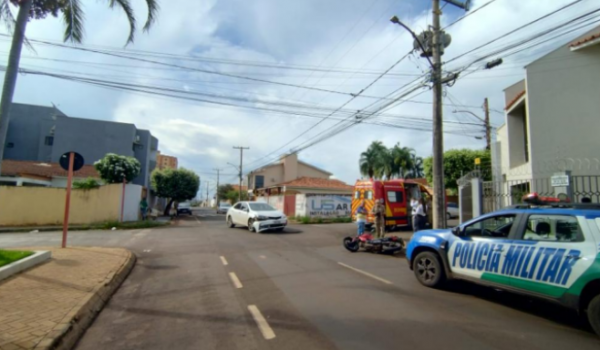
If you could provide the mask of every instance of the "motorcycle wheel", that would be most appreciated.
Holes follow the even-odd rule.
[[[387,245],[383,247],[382,253],[387,254],[393,254],[402,250],[404,247],[403,243],[400,241],[395,241],[397,242],[392,242]]]
[[[358,241],[353,241],[355,240],[351,237],[345,237],[343,240],[343,244],[346,249],[351,252],[356,252],[360,249]]]

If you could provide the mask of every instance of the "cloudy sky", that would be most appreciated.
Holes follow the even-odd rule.
[[[235,168],[227,163],[239,163],[239,153],[231,147],[239,145],[249,147],[244,160],[246,171],[263,165],[331,128],[345,118],[355,118],[355,111],[373,112],[424,79],[418,77],[427,71],[427,61],[412,53],[358,97],[350,96],[360,92],[412,49],[412,38],[400,27],[389,22],[389,17],[396,15],[418,33],[431,24],[431,0],[317,0],[288,1],[266,0],[162,0],[157,23],[149,33],[137,32],[135,44],[124,47],[129,30],[123,13],[108,8],[107,1],[83,1],[86,14],[84,48],[116,50],[136,58],[162,62],[162,65],[34,43],[35,51],[23,50],[22,68],[180,90],[196,100],[181,99],[89,85],[54,78],[31,75],[19,75],[15,102],[43,105],[55,104],[69,116],[133,123],[139,128],[148,129],[159,139],[161,152],[179,157],[181,166],[197,171],[204,181],[216,181],[213,168],[223,168],[222,182],[235,182]],[[339,179],[352,184],[359,176],[358,157],[372,141],[379,140],[390,146],[396,143],[415,149],[419,156],[431,156],[431,131],[410,129],[432,119],[431,90],[422,88],[405,97],[412,100],[392,105],[379,115],[300,152],[299,158],[330,171]],[[574,0],[497,0],[447,29],[453,40],[444,55],[446,71],[453,71],[492,51],[594,9],[593,0],[585,0],[547,19],[511,35],[504,35],[517,27],[567,4]],[[490,101],[492,125],[503,124],[503,89],[524,77],[524,66],[539,56],[556,48],[596,25],[592,23],[568,34],[506,58],[503,65],[492,70],[466,71],[454,86],[445,88],[444,110],[446,125],[445,148],[483,148],[486,144],[473,136],[484,132],[474,117],[466,113],[451,113],[456,109],[466,109],[483,118],[482,102],[486,96]],[[60,43],[63,33],[61,19],[48,18],[28,24],[28,38]],[[446,5],[442,20],[444,27],[464,15],[464,11]],[[144,0],[134,0],[140,28],[146,15]],[[499,41],[456,60],[451,59],[498,37]],[[4,63],[9,49],[8,38],[0,37],[1,53]],[[473,10],[485,4],[490,0],[473,0]],[[246,77],[250,79],[212,74],[207,71]],[[415,84],[388,96],[415,79]],[[257,108],[282,109],[286,113],[261,110]],[[486,60],[472,66],[470,70],[480,69]]]

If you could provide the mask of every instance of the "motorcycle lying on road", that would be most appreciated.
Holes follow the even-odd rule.
[[[400,237],[394,236],[382,238],[374,238],[372,234],[366,233],[359,236],[353,237],[345,237],[343,240],[343,244],[346,249],[351,252],[358,252],[362,247],[365,251],[386,254],[393,254],[399,252],[404,248],[405,244],[404,240]]]

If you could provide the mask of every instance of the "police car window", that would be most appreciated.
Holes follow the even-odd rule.
[[[525,231],[522,236],[522,239],[527,240],[541,241],[560,242],[580,242],[584,241],[583,233],[580,228],[576,217],[565,215],[530,215],[527,221]]]
[[[507,238],[512,227],[516,215],[502,215],[500,216],[494,216],[476,222],[464,227],[464,235],[470,237],[497,238]]]
[[[371,191],[365,191],[365,199],[373,199],[373,192]]]
[[[399,191],[388,191],[387,193],[388,201],[391,203],[401,203],[403,200],[403,193]]]

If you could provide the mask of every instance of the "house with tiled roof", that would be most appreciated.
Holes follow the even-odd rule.
[[[16,186],[39,187],[66,187],[68,173],[57,163],[50,163],[35,161],[22,161],[5,159],[2,163],[0,182],[0,186]],[[81,179],[85,179],[89,177],[97,179],[100,181],[100,177],[93,165],[85,165],[79,170],[73,173],[75,180]]]
[[[598,153],[600,142],[598,135],[600,128],[600,26],[560,46],[553,51],[528,64],[525,68],[525,78],[504,90],[505,104],[505,123],[497,129],[497,140],[492,154],[495,180],[511,187],[514,182],[520,191],[549,191],[546,189],[534,188],[535,179],[549,179],[555,172],[568,171],[573,176],[600,176],[600,157]],[[509,192],[515,192],[516,188],[509,188]]]
[[[278,161],[250,172],[248,176],[249,189],[257,200],[267,202],[290,216],[294,215],[319,216],[323,217],[332,216],[349,216],[351,198],[353,187],[337,179],[332,179],[332,173],[307,163],[298,160],[297,154],[291,154],[283,157]],[[328,210],[335,207],[337,210]]]

